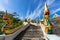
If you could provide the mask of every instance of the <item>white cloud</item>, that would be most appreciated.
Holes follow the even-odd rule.
[[[28,18],[30,10],[28,8],[26,15],[25,19],[26,18]]]
[[[54,4],[55,5],[50,5],[56,0],[47,0],[47,4],[51,6],[52,7],[57,8],[57,6],[60,6],[60,5],[59,2]],[[60,7],[58,9],[52,10],[51,9],[51,14],[50,15],[54,14],[59,11],[60,11]]]
[[[9,0],[0,0],[0,11],[5,11],[6,9],[4,5],[7,5],[9,2]]]
[[[24,18],[25,17],[21,16],[20,19],[23,20]]]
[[[7,5],[9,2],[9,0],[4,0],[4,1]]]
[[[51,15],[59,11],[60,11],[60,8],[57,9],[51,12],[53,13]]]
[[[37,7],[33,12],[30,12],[30,10],[28,9],[26,14],[26,18],[31,18],[32,19],[37,17],[37,15],[39,15],[39,13],[40,11],[39,11],[39,8],[41,7],[42,3],[39,3],[39,5]],[[30,13],[30,16],[29,13]],[[39,12],[38,11],[39,11]],[[38,13],[38,14],[37,13]]]
[[[47,4],[47,5],[51,5],[55,0],[46,0]]]
[[[5,11],[5,7],[1,4],[0,5],[0,11]]]
[[[3,5],[4,2],[4,4],[8,4],[9,2],[9,0],[0,0],[0,1]]]
[[[38,11],[39,13],[39,9],[42,4],[40,2],[38,6],[32,13],[31,11],[31,15],[30,13],[29,18],[34,19],[32,18],[36,18],[39,14]]]
[[[40,16],[44,8],[44,5],[41,9],[40,6],[41,8],[41,4],[40,2],[36,9],[32,12],[31,13],[29,16],[31,19],[36,18],[38,16]],[[48,5],[50,5],[56,0],[50,0],[52,1],[48,0],[46,1]],[[40,9],[39,10],[39,8],[40,8]]]

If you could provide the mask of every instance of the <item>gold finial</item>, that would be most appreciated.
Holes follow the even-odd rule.
[[[6,9],[6,13],[7,15],[7,11]]]
[[[45,3],[45,8],[47,8],[47,3]]]
[[[45,5],[45,10],[48,10],[48,7],[46,2]]]
[[[46,2],[45,5],[44,13],[45,15],[47,11],[48,13],[46,14],[49,14],[49,10]]]

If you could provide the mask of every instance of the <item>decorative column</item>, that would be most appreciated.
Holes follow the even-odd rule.
[[[45,33],[50,34],[52,33],[52,27],[49,19],[49,15],[50,13],[46,3],[45,4],[44,15],[44,21],[45,29]]]
[[[6,12],[3,17],[3,22],[7,24],[7,25],[11,25],[11,20],[8,14],[7,13],[7,9]]]

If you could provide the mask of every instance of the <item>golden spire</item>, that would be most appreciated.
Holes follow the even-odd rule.
[[[49,10],[46,2],[45,5],[44,14],[47,14],[45,13],[50,11]]]
[[[45,4],[45,10],[47,10],[48,9],[47,4],[46,2]]]
[[[7,14],[7,9],[6,12]]]
[[[7,17],[8,16],[7,11],[7,9],[4,15],[4,17]]]
[[[7,15],[7,11],[6,9],[5,15]]]
[[[8,18],[7,9],[4,15],[3,14],[3,19]]]

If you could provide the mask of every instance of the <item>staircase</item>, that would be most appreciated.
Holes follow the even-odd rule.
[[[27,29],[20,33],[15,39],[16,40],[44,40],[42,31],[40,27],[32,25],[30,25]]]

